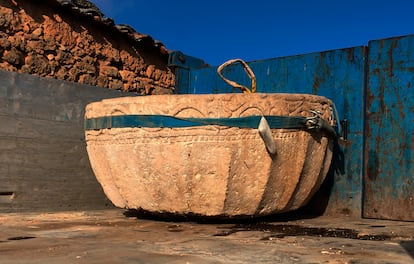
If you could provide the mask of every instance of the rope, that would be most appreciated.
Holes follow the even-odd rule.
[[[233,87],[236,88],[240,89],[244,93],[255,93],[256,91],[256,78],[253,72],[246,62],[240,59],[233,59],[224,63],[218,67],[217,72],[220,77],[227,83]],[[252,82],[251,87],[252,85],[251,90],[247,87],[243,85],[237,83],[233,81],[229,80],[223,76],[222,71],[224,68],[232,64],[237,63],[243,64],[242,65],[245,71],[251,80]]]

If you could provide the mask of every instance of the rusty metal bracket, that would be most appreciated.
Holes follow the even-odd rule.
[[[321,131],[321,130],[325,131],[329,135],[335,138],[337,138],[339,134],[338,133],[336,129],[326,120],[321,117],[321,111],[311,110],[310,112],[315,115],[306,118],[306,125],[307,129],[312,130]]]
[[[209,65],[205,63],[205,61],[201,59],[194,57],[186,55],[183,53],[179,51],[174,51],[169,54],[168,62],[168,66],[171,67],[177,67],[188,70],[191,69],[198,69],[206,67],[210,66]]]

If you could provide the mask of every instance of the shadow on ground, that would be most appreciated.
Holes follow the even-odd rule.
[[[412,241],[401,241],[400,243],[403,248],[404,248],[408,255],[410,255],[413,259],[414,261],[414,240],[410,240]]]

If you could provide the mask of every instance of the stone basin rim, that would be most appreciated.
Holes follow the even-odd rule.
[[[249,102],[245,98],[250,98],[253,100],[262,101],[271,101],[275,100],[288,101],[295,101],[302,100],[310,102],[320,101],[325,104],[334,105],[332,101],[324,96],[302,93],[227,93],[221,93],[219,94],[179,94],[157,95],[143,96],[139,95],[133,96],[118,97],[105,99],[88,103],[86,106],[85,118],[91,118],[100,117],[100,114],[95,113],[95,109],[99,108],[107,110],[119,104],[125,104],[138,103],[144,101],[149,104],[156,104],[164,100],[175,103],[186,98],[191,100],[186,102],[190,107],[197,107],[198,103],[217,105],[217,101],[209,102],[208,98],[215,99],[219,99],[218,101],[225,100],[231,101],[232,98],[239,99],[243,98],[244,102]],[[193,100],[198,100],[199,102]]]
[[[272,97],[280,97],[280,96],[289,98],[290,97],[294,98],[306,96],[306,97],[317,98],[321,99],[322,98],[329,100],[329,99],[323,96],[314,94],[302,93],[262,93],[259,92],[255,93],[227,93],[205,94],[169,94],[147,95],[133,95],[129,96],[117,97],[104,99],[95,102],[105,102],[114,101],[126,98],[148,98],[150,97],[155,98],[168,97],[172,98],[174,97],[178,98],[183,97],[192,97],[196,98],[209,97],[227,97],[231,96],[240,97],[267,97],[265,96]],[[90,103],[95,103],[94,101]]]

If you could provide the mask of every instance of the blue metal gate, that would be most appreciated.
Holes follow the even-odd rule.
[[[412,85],[414,85],[414,36],[409,36],[373,41],[369,42],[369,64],[366,111],[365,148],[365,183],[364,206],[364,217],[400,220],[414,220],[414,169],[413,165],[414,137],[414,94]]]
[[[413,35],[403,38],[369,42],[369,47],[362,46],[279,58],[248,62],[257,79],[257,91],[264,93],[302,93],[322,95],[330,99],[336,104],[343,126],[344,138],[338,141],[335,150],[333,164],[327,181],[331,181],[329,192],[324,194],[328,196],[327,206],[324,210],[326,214],[347,214],[355,216],[376,217],[394,219],[414,220],[413,186],[414,176],[412,166],[413,136],[413,95],[410,86],[414,73],[414,54]],[[176,88],[179,93],[226,93],[236,92],[217,75],[217,67],[208,66],[201,60],[177,52],[170,55],[170,65],[176,66]],[[246,86],[250,86],[250,80],[239,65],[231,65],[222,72],[226,77]],[[400,130],[391,129],[387,134],[377,135],[376,125],[381,119],[381,114],[392,114]],[[392,213],[372,214],[379,204],[384,203],[391,206],[394,200],[397,205],[402,199],[408,200],[400,212],[411,211],[403,216]],[[391,147],[403,149],[402,158],[395,159],[377,151],[378,145],[386,146],[391,137],[395,143]],[[384,89],[377,89],[379,81],[385,85],[393,84],[398,80],[394,87],[399,91],[388,101],[383,101]],[[381,162],[389,162],[385,159],[392,159],[401,163],[391,165],[383,164],[392,174],[384,175],[385,170],[375,171],[375,181],[369,172]],[[391,112],[376,111],[378,100],[384,105],[389,103],[404,104]],[[393,67],[393,77],[391,77],[384,67]],[[385,191],[378,195],[378,190],[393,190],[392,194]],[[365,99],[368,95],[367,114]],[[376,114],[369,115],[369,111],[375,111]],[[376,156],[372,157],[372,151],[376,151]],[[364,163],[364,153],[368,161]],[[384,54],[388,54],[389,63]],[[405,93],[405,100],[400,100]],[[393,47],[393,53],[388,52]],[[365,171],[368,177],[363,177]],[[389,93],[394,90],[385,90]],[[364,195],[364,186],[367,191]],[[364,204],[364,213],[361,211]]]

